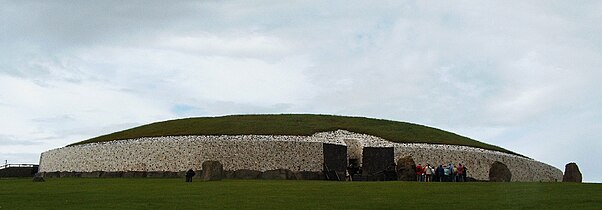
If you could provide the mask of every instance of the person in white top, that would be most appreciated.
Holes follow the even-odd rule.
[[[432,181],[433,169],[430,165],[431,164],[427,164],[425,172],[426,176],[426,180],[424,181],[428,182]]]

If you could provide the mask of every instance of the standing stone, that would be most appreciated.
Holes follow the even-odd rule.
[[[234,179],[235,175],[235,171],[231,170],[224,170],[224,178],[227,179]]]
[[[293,179],[302,180],[320,180],[325,179],[325,175],[321,172],[305,171],[301,171],[297,172],[294,172],[293,175]]]
[[[81,175],[82,178],[97,178],[101,177],[104,172],[102,171],[95,171],[91,172],[82,172]]]
[[[511,180],[512,175],[510,171],[506,165],[498,161],[495,161],[491,166],[489,172],[489,181],[494,182],[510,182]]]
[[[70,172],[59,172],[59,177],[63,178],[68,177],[73,177],[74,174]]]
[[[224,174],[223,165],[218,161],[206,161],[202,163],[202,170],[201,179],[205,181],[208,181],[219,180],[223,179],[225,175]]]
[[[46,178],[60,178],[60,172],[45,172],[43,177]]]
[[[128,171],[123,173],[122,177],[127,178],[138,178],[147,177],[147,172],[141,171]]]
[[[35,182],[45,182],[44,178],[40,176],[34,176],[32,181]]]
[[[257,179],[262,173],[261,171],[245,169],[239,169],[241,170],[236,170],[234,173],[234,178],[239,179]]]
[[[574,182],[581,183],[582,181],[582,175],[576,163],[569,163],[565,165],[565,171],[563,177],[563,182]]]
[[[416,175],[415,173],[416,165],[414,161],[411,156],[407,156],[399,159],[398,158],[396,171],[398,176],[398,179],[402,181],[416,181]]]
[[[105,172],[101,174],[100,177],[105,178],[118,178],[123,177],[123,172]]]
[[[280,180],[293,179],[294,177],[293,173],[290,170],[286,169],[277,169],[273,170],[270,170],[263,172],[260,176],[261,179],[276,179]]]

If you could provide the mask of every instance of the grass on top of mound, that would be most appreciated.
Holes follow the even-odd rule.
[[[144,137],[195,135],[293,135],[309,136],[318,132],[334,131],[341,129],[353,132],[377,136],[390,141],[402,143],[422,143],[439,144],[462,145],[516,154],[505,149],[442,130],[430,127],[410,123],[360,117],[354,117],[323,115],[299,114],[282,114],[280,115],[237,115],[217,117],[206,117],[179,119],[153,123],[97,137],[69,145],[69,146],[90,143]]]
[[[97,137],[84,141],[72,144],[72,145],[144,137],[198,135],[294,135],[309,136],[319,132],[334,131],[340,129],[376,136],[390,141],[402,143],[423,143],[461,145],[469,146],[515,154],[517,154],[499,147],[481,142],[449,132],[434,128],[410,123],[360,117],[354,117],[323,115],[299,114],[283,114],[279,115],[237,115],[217,117],[206,117],[179,119],[153,123]]]

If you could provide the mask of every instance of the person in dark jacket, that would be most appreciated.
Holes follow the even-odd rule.
[[[191,169],[189,169],[186,173],[186,182],[192,182],[192,179],[193,177],[196,173]]]
[[[469,181],[467,179],[467,172],[468,170],[466,166],[464,164],[463,168],[463,172],[462,176],[463,176],[462,178],[464,182],[465,182]]]
[[[443,181],[444,171],[443,167],[441,166],[443,165],[439,165],[436,170],[436,172],[438,175],[438,181],[441,182]]]

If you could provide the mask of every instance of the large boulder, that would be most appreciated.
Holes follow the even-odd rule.
[[[236,170],[234,173],[234,178],[237,179],[258,179],[261,174],[261,171],[252,170],[246,169],[239,169],[241,170]]]
[[[227,179],[234,179],[235,177],[235,171],[231,170],[224,170],[224,178]]]
[[[207,181],[220,180],[224,178],[225,174],[224,175],[223,165],[218,161],[206,161],[202,163],[202,170],[201,179],[205,181]]]
[[[321,180],[325,178],[323,173],[321,172],[304,171],[300,171],[298,172],[294,172],[293,175],[293,179],[300,180]]]
[[[147,177],[147,172],[141,171],[127,171],[123,173],[122,177],[127,178],[136,178]]]
[[[104,172],[102,171],[95,171],[91,172],[82,172],[81,175],[82,178],[97,178],[101,177]]]
[[[59,178],[60,176],[60,172],[43,172],[44,175],[42,176],[45,178]]]
[[[44,178],[40,176],[34,176],[32,181],[35,182],[45,182]]]
[[[168,171],[170,172],[165,172],[165,175],[163,175],[167,178],[181,178],[181,176],[179,176],[178,172],[174,172]]]
[[[576,163],[569,163],[565,165],[565,172],[563,176],[563,182],[574,182],[581,183],[582,181],[582,175]]]
[[[146,173],[146,178],[165,178],[166,176],[165,172],[161,171],[149,171],[147,172]]]
[[[416,176],[415,172],[416,168],[416,165],[414,161],[411,156],[407,156],[397,160],[396,173],[397,171],[398,180],[405,181],[416,181]]]
[[[498,161],[495,161],[491,166],[489,172],[489,181],[494,182],[510,182],[511,180],[512,175],[510,171],[506,165],[505,164]]]
[[[275,170],[270,170],[263,172],[260,176],[261,179],[277,179],[282,180],[289,179],[293,179],[295,178],[293,173],[290,170],[286,169],[277,169]]]
[[[105,172],[100,175],[100,177],[105,178],[119,178],[123,176],[124,172],[120,172],[118,171],[116,172]]]
[[[81,175],[81,173],[71,172],[59,172],[59,176],[62,178],[69,177],[80,177]]]

